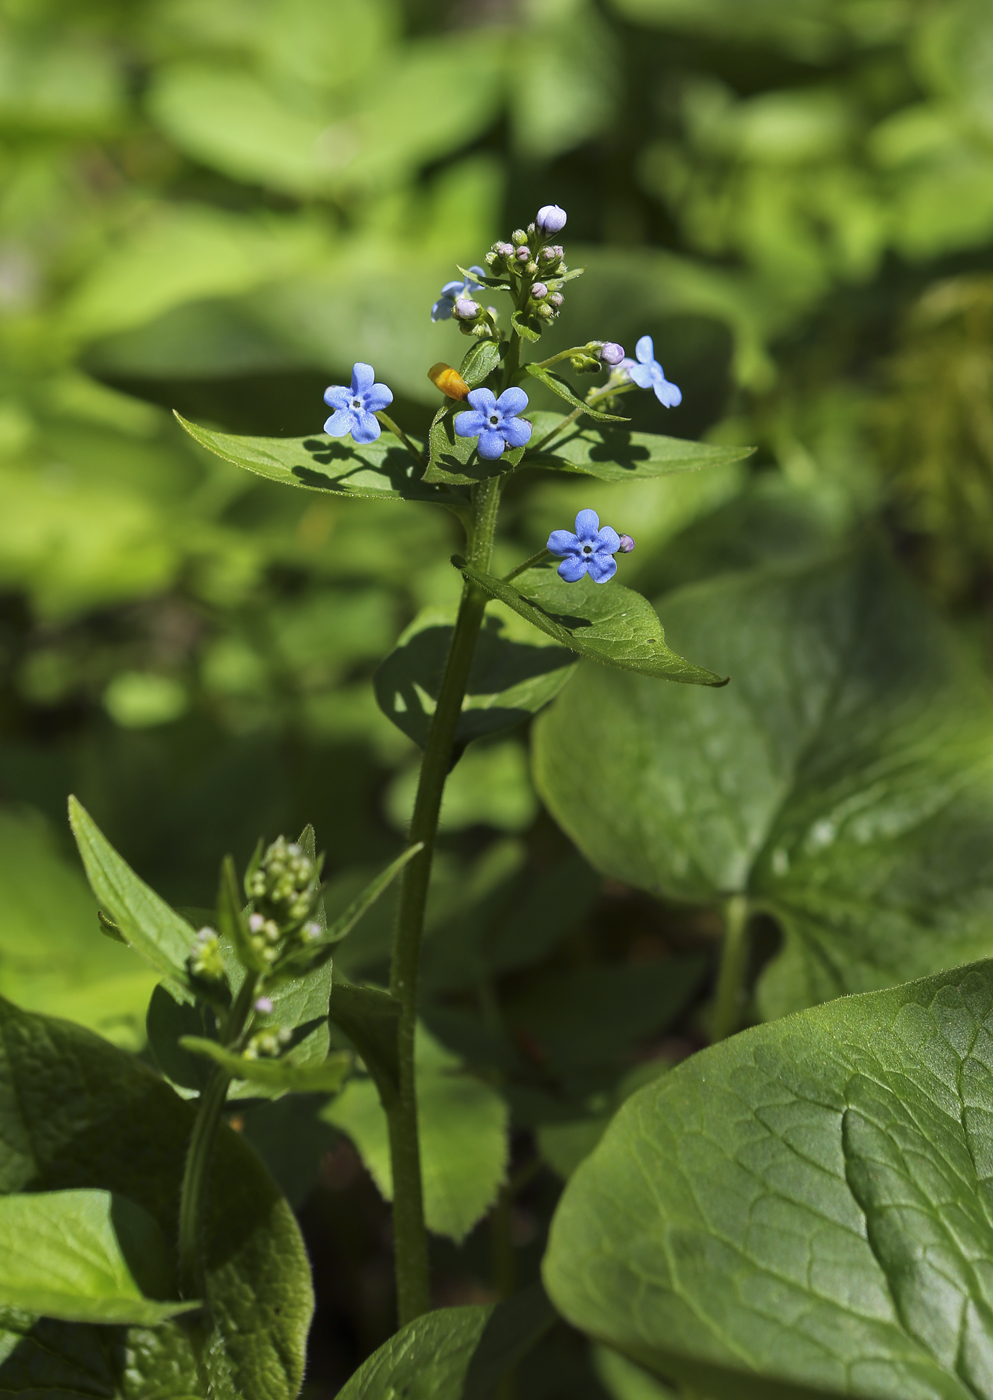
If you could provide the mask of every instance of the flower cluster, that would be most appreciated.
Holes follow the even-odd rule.
[[[564,529],[551,531],[546,547],[551,554],[562,557],[562,561],[557,570],[560,577],[568,583],[578,582],[587,573],[595,583],[606,583],[615,573],[618,565],[613,557],[617,552],[630,553],[636,545],[631,535],[620,535],[610,526],[601,527],[597,513],[591,509],[583,509],[576,515],[575,532]]]
[[[246,875],[245,890],[254,907],[248,919],[249,934],[254,948],[269,963],[275,963],[284,941],[295,935],[305,943],[320,936],[321,928],[314,916],[320,893],[320,862],[310,858],[299,844],[288,842],[281,836],[268,847],[260,860],[254,860]]]
[[[208,925],[199,929],[190,952],[188,963],[192,975],[208,982],[223,982],[226,976],[218,933]]]

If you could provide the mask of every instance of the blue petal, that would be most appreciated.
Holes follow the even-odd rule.
[[[599,530],[599,516],[593,509],[584,509],[577,514],[575,523],[576,535],[584,542],[595,538]]]
[[[683,399],[680,389],[663,378],[652,386],[659,401],[666,407],[674,407],[679,405]]]
[[[461,280],[455,280],[445,284],[441,290],[441,298],[449,298],[453,300],[461,294],[464,289],[465,283]]]
[[[590,576],[595,583],[605,583],[615,574],[617,567],[615,559],[609,555],[597,554],[588,559],[588,569]]]
[[[329,386],[324,392],[324,401],[330,407],[336,409],[343,409],[348,407],[352,394],[346,386]]]
[[[627,372],[631,380],[640,387],[644,389],[652,388],[654,384],[653,374],[650,366],[634,364],[629,367]]]
[[[472,408],[484,414],[490,414],[496,404],[496,397],[489,388],[475,388],[468,395],[468,401]]]
[[[513,386],[503,391],[496,401],[498,408],[506,415],[511,416],[519,414],[528,406],[529,400],[527,394],[519,387]]]
[[[384,409],[392,403],[394,395],[386,384],[374,383],[365,395],[365,406],[367,410],[374,412]]]
[[[505,445],[505,440],[500,432],[492,429],[488,427],[479,434],[478,451],[480,457],[489,460],[496,460],[502,455]]]
[[[571,583],[577,582],[587,572],[587,560],[581,557],[569,556],[559,565],[557,571],[560,577],[565,581]]]
[[[598,533],[596,544],[597,551],[612,554],[618,551],[620,544],[620,538],[616,531],[610,526],[603,526]]]
[[[508,445],[512,448],[520,448],[527,444],[532,434],[532,424],[524,419],[516,417],[504,418],[500,429]]]
[[[641,364],[646,365],[651,363],[655,360],[654,353],[653,341],[650,336],[646,335],[638,340],[635,349],[636,358]]]
[[[352,429],[352,435],[355,442],[362,444],[368,444],[378,439],[381,433],[381,425],[373,413],[365,411],[354,415],[356,424]]]
[[[432,323],[453,318],[454,300],[445,296],[434,303],[431,314]]]
[[[479,411],[463,411],[454,416],[453,423],[456,434],[462,437],[469,437],[476,436],[483,431],[487,424],[487,419],[485,414]]]
[[[352,378],[352,393],[358,395],[369,390],[373,385],[375,378],[375,373],[372,366],[362,362],[357,362],[353,365]]]
[[[349,409],[340,409],[327,419],[324,425],[324,432],[335,438],[340,438],[348,435],[352,428],[356,415]]]
[[[546,547],[551,553],[558,555],[579,551],[581,547],[579,539],[573,532],[563,529],[552,531],[549,537]]]

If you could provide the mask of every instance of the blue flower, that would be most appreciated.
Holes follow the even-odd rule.
[[[432,307],[431,320],[435,322],[442,320],[451,319],[456,300],[461,297],[472,298],[476,292],[485,292],[485,287],[476,281],[470,275],[461,280],[448,282],[443,287],[439,298]],[[484,279],[488,274],[486,269],[477,265],[472,265],[468,272]]]
[[[393,401],[392,391],[384,384],[376,383],[373,367],[360,361],[353,365],[351,388],[343,386],[331,386],[324,392],[324,400],[334,411],[324,424],[324,431],[333,437],[340,438],[350,433],[356,443],[367,444],[379,438],[382,428],[374,413],[388,407]]]
[[[538,229],[547,234],[559,232],[566,225],[567,219],[566,212],[556,205],[548,205],[539,209],[535,222]]]
[[[472,410],[459,413],[454,420],[455,432],[462,437],[479,436],[478,453],[481,458],[495,460],[501,456],[505,447],[517,448],[526,445],[532,434],[532,423],[517,417],[527,406],[529,401],[525,392],[517,386],[504,390],[498,400],[489,388],[479,388],[471,391],[467,398]]]
[[[668,407],[678,406],[683,398],[680,389],[666,380],[661,365],[655,360],[652,338],[646,335],[640,338],[636,345],[636,357],[638,364],[625,360],[623,366],[632,381],[640,387],[647,389],[652,387],[659,402]]]
[[[600,527],[598,514],[590,508],[577,513],[575,533],[562,529],[553,531],[548,538],[547,548],[550,553],[564,557],[556,572],[567,582],[576,582],[587,572],[595,583],[605,583],[615,574],[617,565],[613,556],[621,547],[621,540],[615,530],[608,526]]]

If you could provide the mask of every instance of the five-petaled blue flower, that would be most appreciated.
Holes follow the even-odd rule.
[[[340,438],[350,433],[356,443],[367,444],[379,438],[382,428],[374,413],[388,407],[393,401],[392,391],[384,384],[376,383],[373,367],[360,361],[353,365],[351,388],[343,386],[332,386],[325,390],[324,400],[334,411],[324,424],[324,431],[333,437]]]
[[[599,517],[593,509],[583,509],[577,514],[574,533],[564,529],[552,531],[548,539],[547,548],[550,553],[564,557],[556,572],[567,582],[576,582],[587,572],[595,583],[605,583],[615,574],[617,565],[613,555],[621,548],[621,539],[611,526],[600,527]]]
[[[476,264],[469,268],[469,275],[462,280],[451,281],[445,284],[438,299],[432,307],[431,320],[435,322],[452,318],[455,302],[462,297],[472,299],[477,293],[485,292],[485,287],[474,280],[472,274],[475,274],[482,278],[488,275],[486,269]]]
[[[527,407],[529,401],[526,393],[518,387],[509,387],[497,399],[489,388],[477,388],[468,393],[468,402],[472,411],[463,411],[454,418],[455,432],[462,437],[478,437],[478,453],[481,458],[492,460],[499,458],[506,447],[517,448],[526,445],[532,434],[532,423],[517,416]]]
[[[682,396],[678,387],[666,380],[661,366],[654,357],[654,351],[652,337],[645,335],[638,340],[635,351],[637,363],[624,361],[623,366],[632,381],[640,387],[653,390],[660,403],[667,407],[679,406]]]

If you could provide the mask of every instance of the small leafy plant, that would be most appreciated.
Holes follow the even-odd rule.
[[[313,1300],[307,1257],[289,1205],[225,1117],[231,1103],[321,1095],[323,1120],[349,1133],[391,1207],[399,1331],[345,1385],[344,1400],[511,1394],[512,1371],[560,1316],[600,1343],[611,1394],[694,1396],[993,1398],[993,1199],[993,982],[987,962],[946,970],[993,951],[993,763],[987,698],[973,671],[871,543],[796,570],[735,575],[677,593],[666,620],[704,666],[669,648],[655,607],[616,578],[636,540],[586,505],[534,555],[496,572],[501,502],[509,481],[530,469],[621,484],[730,464],[749,451],[628,430],[620,410],[631,391],[649,389],[664,408],[681,402],[644,335],[630,360],[616,342],[593,339],[543,359],[527,358],[566,305],[565,211],[552,204],[441,288],[430,318],[454,321],[470,343],[462,362],[426,370],[443,399],[423,440],[393,421],[393,393],[365,362],[327,391],[325,432],[299,439],[238,437],[179,420],[209,452],[270,480],[328,496],[439,505],[463,527],[458,611],[416,618],[376,674],[382,712],[423,750],[406,848],[329,915],[314,830],[260,844],[243,872],[225,858],[212,910],[176,911],[133,872],[74,798],[69,816],[106,936],[134,950],[159,978],[147,1012],[150,1065],[71,1024],[0,1004],[0,1237],[1,1379],[11,1394],[156,1400],[291,1400],[300,1392]],[[525,965],[536,951],[508,918],[483,963],[468,919],[458,913],[434,944],[423,944],[443,796],[469,745],[545,710],[535,729],[534,774],[549,809],[595,868],[628,884],[723,914],[723,948],[707,1048],[663,1075],[655,1067],[606,1091],[589,1067],[620,1048],[701,980],[699,961],[674,959],[660,980],[635,966],[536,990],[529,1014],[544,1015],[550,1068],[596,1106],[583,1120],[540,1121],[544,1155],[568,1180],[545,1251],[544,1280],[493,1304],[432,1310],[429,1231],[461,1240],[488,1209],[510,1208],[499,1050],[472,1076],[423,1021],[423,984]],[[372,985],[346,939],[395,880],[399,889],[386,985]],[[772,1021],[741,1033],[751,919],[769,912],[787,933],[759,980],[755,1013]],[[573,867],[539,894],[537,926],[568,922],[584,877]],[[556,1039],[556,996],[584,1021]],[[476,912],[505,875],[480,875]],[[494,600],[517,630],[485,627]],[[583,392],[562,375],[607,376]],[[532,394],[563,401],[566,412],[533,407]]]

